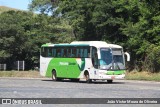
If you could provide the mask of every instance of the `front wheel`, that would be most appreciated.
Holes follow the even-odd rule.
[[[85,76],[86,79],[86,83],[91,83],[92,81],[92,79],[90,79],[89,74],[90,73],[86,73]]]

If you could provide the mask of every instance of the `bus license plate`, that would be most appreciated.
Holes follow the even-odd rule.
[[[115,76],[111,76],[111,79],[115,79]]]

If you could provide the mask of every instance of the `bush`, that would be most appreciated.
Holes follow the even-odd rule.
[[[160,64],[160,46],[154,45],[150,45],[148,49],[147,48],[147,53],[144,61],[143,68],[144,70],[154,72],[159,72],[160,70],[160,66],[159,68]]]

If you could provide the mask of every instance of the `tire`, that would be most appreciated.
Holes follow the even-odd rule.
[[[72,82],[79,82],[79,79],[71,79]]]
[[[90,73],[86,73],[86,75],[85,73],[86,83],[92,83],[92,79],[90,79],[89,74]]]
[[[112,80],[107,80],[108,83],[112,83],[114,81]]]
[[[53,70],[52,73],[52,80],[55,81],[61,81],[61,79],[56,77],[58,76],[57,75],[55,70]]]

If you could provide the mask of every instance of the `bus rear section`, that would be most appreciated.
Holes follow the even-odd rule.
[[[86,59],[90,57],[90,49],[89,45],[79,45],[57,44],[53,44],[55,45],[51,45],[45,46],[47,45],[42,46],[41,50],[40,63],[40,69],[41,75],[48,77],[52,77],[52,79],[57,81],[58,80],[66,79],[70,79],[74,81],[78,81],[81,77],[82,79],[81,75],[85,68],[86,63]]]

